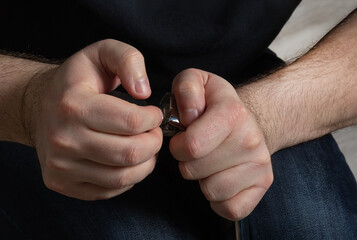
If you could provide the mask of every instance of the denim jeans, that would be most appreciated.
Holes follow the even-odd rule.
[[[221,218],[213,212],[201,192],[197,182],[182,179],[178,170],[177,163],[168,152],[168,139],[166,139],[154,172],[128,192],[112,199],[88,202],[69,198],[47,189],[43,183],[35,150],[18,144],[2,142],[0,146],[0,239],[127,239],[234,239],[234,224]],[[272,158],[275,179],[273,184],[260,203],[250,216],[241,221],[242,239],[357,239],[357,186],[354,178],[331,135],[277,152]]]

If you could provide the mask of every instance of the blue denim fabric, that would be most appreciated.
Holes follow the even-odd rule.
[[[275,179],[273,184],[263,199],[252,214],[241,222],[244,239],[334,239],[357,239],[357,185],[354,177],[331,135],[280,151],[272,156],[272,160]]]
[[[217,216],[210,208],[200,191],[197,182],[183,180],[177,168],[177,164],[168,153],[166,141],[155,170],[151,175],[128,192],[109,200],[89,202],[68,198],[47,189],[43,184],[35,150],[17,144],[9,143],[0,143],[0,239],[150,239],[234,239],[234,225]],[[275,179],[271,188],[253,213],[241,222],[244,239],[354,239],[357,235],[357,187],[356,182],[339,150],[331,136],[326,137],[280,151],[273,156]]]

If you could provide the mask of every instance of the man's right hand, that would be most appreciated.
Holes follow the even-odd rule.
[[[38,104],[27,108],[27,119],[31,119],[28,129],[36,147],[40,162],[45,185],[49,188],[64,195],[85,200],[107,199],[123,193],[142,180],[153,171],[156,161],[156,156],[162,144],[162,132],[160,126],[162,119],[162,113],[159,108],[152,106],[138,106],[106,94],[121,84],[133,98],[144,99],[150,96],[151,92],[142,54],[134,48],[124,43],[113,40],[105,40],[93,44],[76,53],[57,68],[32,79],[26,94],[25,100],[32,98],[38,98]],[[37,88],[42,88],[41,93],[36,92]]]

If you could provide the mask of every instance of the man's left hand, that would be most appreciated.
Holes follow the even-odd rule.
[[[232,220],[239,220],[250,214],[262,198],[273,181],[273,175],[269,151],[262,132],[254,116],[244,105],[233,86],[224,79],[211,73],[195,69],[188,69],[177,75],[173,83],[172,91],[176,99],[179,112],[180,120],[188,129],[173,137],[170,142],[170,151],[179,162],[179,166],[182,176],[189,180],[199,180],[201,189],[206,198],[210,201],[212,209],[223,217]]]

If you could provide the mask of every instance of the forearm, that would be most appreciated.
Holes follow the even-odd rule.
[[[32,145],[26,125],[27,125],[25,103],[25,98],[24,97],[30,82],[34,77],[40,74],[47,69],[52,67],[52,65],[24,59],[5,55],[0,55],[0,140],[17,142],[28,145]]]
[[[271,153],[283,148],[316,138],[330,132],[357,123],[357,15],[356,10],[345,21],[332,31],[312,50],[294,63],[256,82],[237,88],[237,93],[256,116],[266,136]]]

